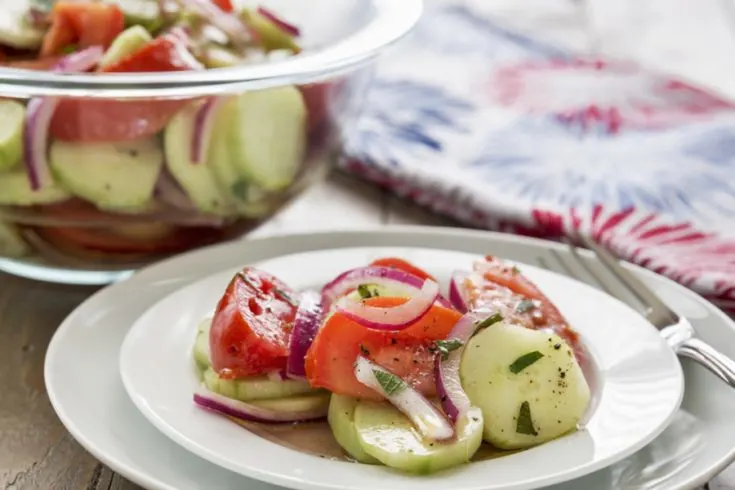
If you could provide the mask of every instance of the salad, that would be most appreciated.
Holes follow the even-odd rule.
[[[455,272],[448,287],[448,296],[442,295],[436,278],[401,258],[388,257],[341,274],[318,291],[296,291],[268,272],[247,267],[235,275],[216,307],[213,317],[200,324],[192,353],[202,382],[193,399],[198,406],[227,416],[261,435],[264,427],[280,427],[280,434],[298,431],[300,427],[322,425],[345,458],[358,463],[383,465],[412,473],[429,473],[468,463],[490,453],[524,449],[550,441],[576,430],[587,410],[592,395],[584,373],[585,353],[578,337],[555,306],[519,269],[491,256],[472,264],[472,270]],[[309,451],[328,454],[310,445]]]
[[[39,97],[23,100],[0,98],[0,213],[0,255],[16,256],[28,253],[30,244],[49,244],[65,251],[81,250],[127,254],[165,253],[222,239],[243,220],[259,220],[281,205],[305,169],[305,162],[323,152],[330,128],[325,108],[328,83],[317,83],[297,87],[292,85],[225,96],[182,99],[128,99]],[[222,68],[300,54],[299,29],[264,7],[236,9],[229,0],[12,0],[0,5],[0,80],[5,69],[16,69],[95,74],[188,71]]]

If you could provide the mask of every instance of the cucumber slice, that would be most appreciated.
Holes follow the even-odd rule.
[[[150,203],[158,176],[163,164],[163,153],[157,141],[152,138],[118,143],[70,143],[57,140],[52,143],[50,150],[50,161],[52,170],[62,184],[74,194],[93,203],[102,209],[121,209],[134,210],[143,208]]]
[[[533,446],[558,437],[574,429],[584,413],[590,399],[590,391],[581,369],[568,345],[558,336],[547,332],[530,330],[519,326],[503,323],[498,323],[481,332],[470,340],[464,352],[460,371],[463,386],[472,403],[481,409],[485,418],[484,437],[486,441],[501,449],[518,449]],[[515,374],[510,367],[519,358],[536,352],[543,356]],[[518,422],[523,404],[527,402],[526,416],[521,417],[528,423],[521,430]]]
[[[5,170],[15,166],[21,162],[22,154],[22,146],[23,130],[25,115],[25,109],[23,105],[17,102],[9,100],[0,100],[0,170]]]
[[[63,201],[73,196],[64,189],[54,184],[37,191],[31,189],[28,177],[24,171],[19,170],[15,170],[10,172],[0,173],[0,205],[16,205],[21,206],[47,204]]]
[[[204,371],[203,380],[207,388],[212,391],[231,398],[246,401],[282,398],[295,395],[321,392],[311,388],[307,382],[293,380],[271,381],[265,376],[256,376],[231,380],[227,379],[221,379],[211,368]]]
[[[45,33],[43,29],[36,28],[30,25],[26,16],[33,3],[28,0],[5,0],[0,3],[0,44],[6,45],[21,49],[36,49],[40,47]]]
[[[371,456],[363,450],[354,425],[354,415],[355,409],[358,403],[358,399],[336,394],[332,394],[328,412],[328,422],[335,439],[347,454],[359,462],[367,464],[379,464],[380,462],[375,458]]]
[[[271,210],[263,191],[251,184],[238,173],[238,169],[234,165],[231,153],[227,143],[228,131],[236,122],[235,112],[236,108],[236,100],[233,98],[220,106],[213,129],[213,135],[208,154],[208,161],[212,168],[216,179],[229,201],[233,203],[239,215],[254,218],[263,217]]]
[[[106,3],[112,3],[118,5],[122,11],[125,17],[125,25],[130,26],[139,25],[151,32],[158,30],[163,25],[163,17],[160,13],[159,2],[156,0],[106,0]]]
[[[248,92],[238,96],[235,108],[236,123],[230,128],[229,141],[233,149],[233,162],[241,175],[251,182],[267,190],[279,190],[289,186],[297,174],[305,155],[306,143],[306,107],[300,91],[291,85],[279,88]]]
[[[364,401],[360,401],[355,409],[354,424],[363,450],[388,466],[412,473],[426,474],[467,463],[479,448],[482,442],[483,418],[480,409],[473,407],[469,410],[467,416],[458,422],[456,439],[446,442],[437,442],[424,440],[406,416],[390,404]]]
[[[255,30],[258,34],[263,47],[266,51],[271,51],[285,49],[297,54],[301,50],[291,36],[278,27],[268,19],[254,10],[247,9],[243,9],[241,13],[243,20]]]
[[[121,33],[115,38],[110,46],[105,53],[100,63],[100,67],[106,67],[132,54],[138,50],[153,39],[146,29],[139,25],[134,25]]]
[[[208,319],[201,322],[198,328],[193,351],[194,360],[199,369],[203,371],[211,366],[209,342],[209,331],[211,327],[211,319]]]
[[[164,143],[168,168],[171,173],[197,207],[201,212],[223,215],[233,214],[233,205],[225,191],[216,180],[211,165],[208,161],[196,163],[191,162],[191,142],[198,104],[191,104],[179,112],[166,126],[164,134]]]
[[[17,227],[9,223],[1,222],[0,220],[0,256],[15,258],[24,256],[29,254],[31,250],[27,243],[23,239]]]
[[[296,395],[283,398],[250,401],[249,403],[265,409],[283,412],[295,412],[310,411],[320,409],[326,409],[330,402],[330,397],[329,393],[315,393],[317,394]]]
[[[240,65],[244,63],[244,59],[225,47],[212,43],[203,48],[202,62],[204,63],[207,68],[225,68]]]

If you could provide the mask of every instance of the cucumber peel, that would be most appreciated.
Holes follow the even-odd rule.
[[[25,115],[25,109],[23,105],[18,102],[10,100],[0,100],[0,170],[6,170],[16,166],[22,161],[22,145]]]

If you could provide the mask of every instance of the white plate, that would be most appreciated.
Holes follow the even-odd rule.
[[[147,488],[173,490],[277,490],[275,486],[255,481],[218,467],[189,453],[161,434],[141,416],[124,391],[118,372],[118,356],[122,341],[134,321],[150,306],[175,290],[216,270],[222,270],[284,254],[327,248],[382,245],[403,247],[430,246],[441,248],[454,247],[472,253],[491,253],[523,262],[532,262],[552,248],[564,253],[564,248],[558,244],[508,235],[465,230],[415,227],[394,227],[387,230],[307,234],[231,243],[188,254],[160,263],[137,274],[127,281],[107,288],[93,296],[70,315],[58,330],[47,351],[45,369],[47,391],[57,414],[74,437],[98,459],[125,477]],[[735,459],[735,418],[735,392],[698,366],[684,360],[686,391],[682,407],[668,429],[644,449],[612,466],[548,490],[616,490],[620,489],[673,490],[691,489],[708,481]],[[664,278],[639,268],[630,267],[677,312],[688,316],[705,340],[718,346],[727,354],[735,357],[735,331],[732,321],[712,305],[688,290]]]
[[[546,444],[510,456],[466,465],[427,477],[410,476],[381,466],[356,464],[324,458],[286,448],[239,427],[227,419],[194,406],[191,398],[199,383],[193,369],[192,346],[200,320],[211,316],[217,303],[237,269],[221,272],[191,284],[159,301],[136,321],[123,343],[120,358],[121,377],[128,394],[147,419],[169,437],[202,458],[243,475],[300,490],[324,489],[365,490],[388,488],[399,490],[462,490],[527,489],[564,481],[598,470],[638,450],[660,433],[677,411],[683,392],[683,375],[675,355],[655,328],[636,312],[614,298],[572,279],[527,265],[519,265],[560,310],[591,348],[599,371],[594,395],[597,405],[585,429]],[[327,250],[288,255],[252,264],[277,276],[297,290],[320,288],[345,270],[366,265],[380,256],[400,256],[423,268],[447,286],[453,270],[469,267],[482,256],[450,251],[409,248],[374,247]]]

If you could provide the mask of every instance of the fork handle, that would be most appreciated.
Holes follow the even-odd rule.
[[[693,337],[683,342],[678,346],[677,353],[693,360],[700,364],[722,379],[732,387],[735,388],[735,361],[734,361],[710,345],[700,339]]]

